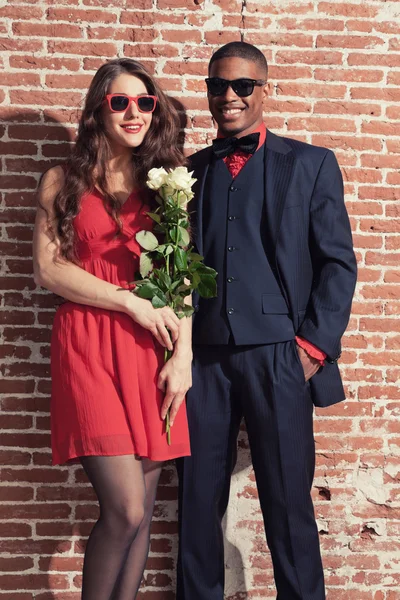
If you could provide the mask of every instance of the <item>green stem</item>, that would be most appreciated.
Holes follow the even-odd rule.
[[[171,443],[171,437],[170,418],[170,410],[168,410],[166,417],[166,427],[167,443],[170,447]]]
[[[170,415],[170,407],[167,412],[166,419],[165,418],[167,442],[169,446],[170,444],[171,446],[171,436]],[[165,363],[170,359],[172,355],[172,351],[171,351],[166,348],[164,350],[164,363]]]

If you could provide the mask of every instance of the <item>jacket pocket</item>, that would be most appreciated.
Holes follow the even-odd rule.
[[[289,312],[285,299],[279,294],[262,294],[262,314],[288,314]]]

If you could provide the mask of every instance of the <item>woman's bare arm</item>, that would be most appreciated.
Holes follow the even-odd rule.
[[[39,203],[35,225],[33,250],[34,278],[37,284],[66,299],[78,303],[100,308],[119,311],[126,313],[142,326],[151,331],[161,344],[172,350],[172,345],[166,326],[171,330],[173,342],[177,340],[179,333],[179,321],[173,311],[167,307],[160,309],[154,309],[149,301],[139,298],[127,290],[121,290],[118,286],[100,279],[74,264],[62,258],[60,254],[60,241],[56,234],[50,234],[48,225],[55,222],[54,211],[54,201],[64,182],[64,174],[61,167],[54,167],[44,174],[38,193],[38,199]]]

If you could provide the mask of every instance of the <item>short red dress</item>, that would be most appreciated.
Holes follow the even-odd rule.
[[[160,410],[164,395],[156,386],[158,375],[163,364],[164,350],[148,330],[144,329],[125,313],[97,308],[68,301],[60,306],[56,312],[52,334],[51,359],[52,390],[51,405],[51,420],[53,465],[76,460],[79,456],[98,455],[108,456],[134,454],[155,461],[162,461],[190,454],[190,447],[185,403],[182,404],[171,430],[171,445],[167,444],[164,421],[160,418]],[[118,235],[116,223],[107,212],[100,193],[95,191],[85,194],[82,198],[80,211],[74,221],[78,255],[82,268],[99,278],[122,287],[133,280],[139,264],[140,249],[134,234],[143,229],[151,230],[153,221],[146,214],[149,208],[136,192],[132,193],[121,208],[122,234]]]

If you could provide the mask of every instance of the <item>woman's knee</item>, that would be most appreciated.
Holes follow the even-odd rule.
[[[145,509],[144,502],[136,502],[134,503],[126,503],[113,507],[101,512],[101,519],[109,530],[111,535],[119,537],[122,540],[130,541],[135,537],[141,526],[146,514]]]

